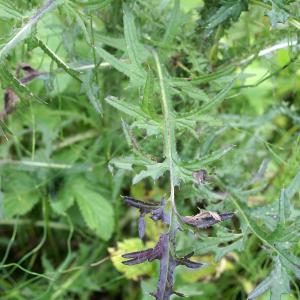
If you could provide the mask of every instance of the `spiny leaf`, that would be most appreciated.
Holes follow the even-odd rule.
[[[43,7],[40,8],[29,20],[14,36],[0,51],[0,61],[8,54],[10,50],[14,48],[17,44],[27,37],[30,32],[31,28],[47,13],[53,9],[58,4],[60,0],[48,0]]]
[[[295,276],[300,276],[300,269],[299,267],[300,263],[297,258],[280,247],[280,244],[276,244],[271,238],[270,234],[266,232],[251,218],[249,214],[249,210],[241,199],[241,197],[239,193],[230,188],[231,200],[237,209],[240,214],[241,218],[245,224],[250,230],[254,234],[259,238],[261,242],[265,244],[272,252],[279,256],[282,261],[284,261],[284,265],[294,272]]]
[[[95,48],[98,55],[103,58],[106,62],[110,63],[113,67],[131,79],[133,85],[140,86],[144,84],[145,80],[144,76],[139,72],[141,71],[132,65],[124,62],[116,58],[108,52],[102,48],[98,46],[95,47]]]
[[[281,295],[284,294],[289,293],[290,289],[289,283],[290,279],[289,275],[287,273],[285,268],[278,257],[277,256],[274,260],[274,268],[270,274],[270,275],[265,278],[248,296],[247,300],[251,300],[255,299],[266,292],[266,291],[270,289],[271,291],[271,296],[270,300],[279,300],[281,299]]]
[[[222,6],[214,13],[212,17],[207,20],[207,26],[209,29],[217,26],[227,20],[233,19],[231,20],[236,21],[237,21],[242,11],[244,11],[248,9],[248,0],[225,0],[227,1],[223,1]]]
[[[137,174],[133,179],[133,184],[135,184],[147,177],[151,177],[154,180],[158,179],[160,177],[168,170],[168,166],[166,162],[161,163],[151,164],[145,165],[145,166],[147,170],[144,170]]]
[[[140,107],[141,106],[134,105],[130,103],[124,101],[112,96],[109,96],[104,99],[110,104],[110,105],[123,112],[137,119],[143,118],[141,119],[145,120],[150,118],[149,117]]]
[[[126,122],[122,120],[122,127],[126,140],[128,144],[132,149],[135,154],[149,164],[154,164],[157,162],[154,160],[152,160],[152,158],[142,151],[131,131],[129,127],[126,123]]]
[[[287,219],[290,212],[290,206],[288,202],[287,203],[286,190],[282,188],[280,196],[278,203],[279,201],[279,210],[278,214],[279,216],[278,225],[285,225]]]
[[[166,44],[171,43],[180,28],[181,23],[182,23],[181,19],[180,8],[180,2],[179,0],[175,0],[173,9],[172,11],[170,21],[169,19],[167,27],[163,39],[163,43]]]
[[[201,106],[200,109],[197,110],[193,112],[185,114],[182,115],[183,118],[190,118],[188,119],[194,118],[198,118],[196,117],[205,113],[213,108],[217,106],[224,101],[228,93],[231,89],[234,84],[234,81],[232,81],[222,90],[210,101]]]
[[[138,69],[142,76],[145,76],[145,72],[143,68],[142,69],[142,65],[144,58],[147,54],[145,56],[145,50],[142,45],[138,42],[139,40],[137,34],[133,16],[130,9],[129,8],[125,3],[123,6],[124,16],[123,20],[124,24],[124,34],[129,58],[133,66],[137,69]]]
[[[195,160],[183,163],[180,163],[180,167],[181,166],[190,170],[196,171],[200,169],[204,166],[217,160],[221,159],[221,158],[235,147],[233,144],[222,149],[219,149],[208,154]]]

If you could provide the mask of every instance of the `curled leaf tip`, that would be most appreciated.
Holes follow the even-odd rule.
[[[181,217],[181,220],[186,224],[194,227],[201,228],[206,228],[211,226],[217,223],[230,219],[234,216],[234,212],[227,212],[219,214],[215,212],[205,211],[193,216],[185,216]]]

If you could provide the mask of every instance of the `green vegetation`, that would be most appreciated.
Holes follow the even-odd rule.
[[[300,2],[291,0],[86,0],[0,1],[0,133],[0,299],[10,300],[41,299],[45,300],[86,299],[155,299],[150,295],[162,286],[172,294],[172,283],[167,280],[164,284],[160,273],[171,274],[175,268],[162,266],[164,258],[156,256],[154,261],[132,266],[123,264],[135,252],[157,247],[161,234],[169,233],[176,246],[169,242],[167,251],[160,249],[161,256],[167,254],[169,263],[176,258],[178,265],[174,273],[174,291],[184,294],[187,299],[211,300],[226,299],[293,300],[300,299],[300,201],[300,73],[299,64]],[[162,215],[155,215],[154,208],[129,199],[134,205],[144,205],[139,212],[125,204],[121,196],[127,196],[149,203],[156,203]],[[214,226],[203,228],[203,216]],[[234,212],[233,219],[223,218],[227,212]],[[157,299],[170,299],[166,292],[164,298],[155,295]]]

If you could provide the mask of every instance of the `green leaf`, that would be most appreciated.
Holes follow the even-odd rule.
[[[117,38],[111,37],[97,33],[95,33],[95,44],[101,47],[102,45],[100,44],[107,45],[116,49],[121,50],[125,52],[127,50],[126,45],[125,39],[121,38]],[[101,45],[98,45],[99,44]]]
[[[299,267],[300,263],[300,259],[299,259],[288,251],[285,250],[280,243],[276,243],[273,239],[277,237],[273,233],[273,237],[269,232],[267,232],[252,219],[249,214],[249,208],[245,205],[244,201],[242,201],[240,193],[230,188],[227,190],[229,190],[232,196],[231,199],[232,202],[237,209],[240,215],[241,219],[244,223],[255,236],[275,254],[279,257],[282,262],[283,262],[284,266],[291,270],[297,277],[300,277],[300,269]]]
[[[141,105],[141,109],[149,116],[154,119],[157,119],[157,115],[155,111],[153,103],[154,99],[154,92],[155,82],[153,74],[149,70],[147,77],[146,83],[144,89],[143,97]]]
[[[198,159],[187,162],[181,163],[180,166],[190,170],[196,171],[200,169],[206,165],[211,163],[215,161],[220,159],[235,147],[234,145],[232,145],[225,147],[225,148],[214,151]]]
[[[293,179],[286,190],[286,196],[289,201],[298,191],[299,193],[300,187],[300,170]]]
[[[171,80],[171,84],[173,87],[180,86],[181,84],[186,82],[187,81],[196,84],[206,83],[220,78],[224,78],[227,75],[231,74],[235,71],[236,67],[232,65],[230,65],[217,71],[213,73],[203,75],[186,79],[180,78],[174,78]]]
[[[209,253],[207,252],[211,252],[215,253],[215,259],[216,261],[220,261],[220,259],[228,253],[236,250],[239,251],[242,249],[243,245],[242,235],[240,234],[236,234],[224,232],[220,231],[217,237],[207,237],[203,238],[197,242],[196,241],[196,246],[193,250],[195,253],[195,255],[203,255]],[[230,243],[227,245],[225,244]]]
[[[280,1],[274,1],[270,0],[270,1],[272,4],[272,9],[270,10],[268,10],[267,15],[269,16],[272,26],[276,26],[278,22],[279,23],[285,23],[288,19],[289,18],[289,14],[284,8],[284,4],[278,5],[278,2]]]
[[[147,177],[151,177],[154,180],[158,179],[160,177],[168,170],[168,166],[166,162],[162,162],[164,163],[149,164],[144,166],[148,169],[142,171],[133,178],[133,184],[135,184]]]
[[[93,81],[93,75],[94,73],[90,70],[91,71],[87,71],[82,77],[83,78],[83,82],[81,86],[81,90],[85,92],[90,102],[96,111],[98,113],[102,115],[102,107],[98,97],[99,93],[99,88],[97,84]]]
[[[168,22],[167,26],[166,31],[163,38],[163,43],[166,44],[171,43],[172,41],[175,37],[177,33],[180,28],[182,23],[180,9],[180,2],[179,0],[175,0],[173,9],[172,11],[170,20]]]
[[[286,294],[290,292],[290,287],[289,283],[290,279],[288,274],[287,274],[286,270],[277,256],[274,260],[274,268],[270,274],[270,275],[265,278],[248,296],[247,300],[251,300],[255,299],[266,292],[267,290],[271,290],[271,296],[270,300],[280,300],[282,294]]]
[[[158,120],[153,120],[150,115],[147,114],[141,107],[124,101],[112,96],[109,96],[104,99],[110,104],[110,105],[123,112],[130,116],[135,118],[137,120],[130,126],[139,128],[144,129],[146,130],[148,135],[158,134],[159,132],[159,128],[160,124],[156,121]]]
[[[13,4],[6,1],[2,0],[0,2],[0,18],[7,19],[22,19],[23,17],[23,15],[19,12],[17,8],[12,5]]]
[[[124,101],[117,98],[113,96],[109,96],[105,98],[106,102],[107,102],[112,106],[128,115],[137,119],[142,119],[144,120],[149,119],[149,116],[142,110],[140,106],[135,105]]]
[[[281,193],[278,203],[279,201],[279,209],[278,213],[279,217],[278,225],[285,225],[287,219],[290,213],[290,205],[287,199],[286,194],[286,190],[282,188]]]
[[[128,6],[125,4],[123,6],[124,15],[123,19],[124,25],[124,33],[127,49],[128,55],[132,65],[140,72],[142,76],[145,76],[145,72],[142,66],[144,59],[147,55],[146,51],[142,45],[138,42],[139,40],[134,22],[134,18],[131,11]]]
[[[55,8],[55,7],[59,2],[59,0],[48,0],[43,7],[40,8],[29,20],[22,28],[20,28],[10,41],[6,43],[4,47],[0,50],[0,61],[8,54],[11,49],[12,49],[19,43],[29,35],[31,29],[44,15],[50,11]]]
[[[213,28],[226,21],[232,19],[233,21],[237,21],[242,11],[244,11],[248,9],[248,0],[228,0],[223,2],[221,7],[214,13],[212,17],[207,20],[207,25],[208,29]]]
[[[89,228],[97,235],[104,240],[109,240],[113,232],[114,228],[114,213],[112,205],[105,199],[102,195],[88,187],[83,178],[77,178],[73,184],[73,191],[75,198],[80,210],[84,220]]]
[[[193,112],[181,115],[182,118],[186,118],[193,119],[198,117],[198,116],[203,114],[215,107],[216,107],[222,103],[225,100],[228,93],[231,89],[234,84],[234,81],[232,81],[222,90],[210,101],[201,106],[200,109],[197,110]]]
[[[174,88],[175,92],[180,95],[183,93],[184,94],[190,97],[194,100],[198,100],[200,101],[207,102],[209,101],[209,97],[208,96],[203,90],[198,87],[195,87],[194,84],[188,81],[182,81],[184,82],[180,82],[176,83],[176,88]]]
[[[40,199],[40,195],[36,186],[35,180],[30,176],[24,172],[21,172],[14,175],[6,185],[4,192],[4,198],[3,202],[4,210],[4,214],[6,218],[10,218],[18,215],[19,216],[23,215],[29,212]]]
[[[79,72],[73,69],[68,65],[53,51],[41,40],[36,36],[35,36],[31,38],[36,45],[36,46],[40,47],[43,52],[49,56],[57,65],[57,66],[61,68],[72,77],[76,80],[80,82],[82,82],[82,80],[77,76],[79,76]]]
[[[76,181],[75,181],[71,179],[66,179],[66,181],[62,188],[61,187],[56,198],[58,199],[51,201],[51,206],[54,211],[59,214],[63,214],[74,204],[75,198],[74,194],[69,191],[72,191],[74,186],[74,182],[76,185]]]
[[[103,58],[106,62],[110,63],[113,67],[131,79],[132,84],[138,86],[144,85],[145,81],[145,76],[142,75],[144,74],[141,74],[139,69],[138,69],[132,65],[124,62],[116,58],[108,52],[102,48],[96,45],[95,49],[98,55]]]

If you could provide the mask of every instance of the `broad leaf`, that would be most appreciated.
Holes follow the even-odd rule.
[[[109,201],[105,199],[102,195],[88,187],[84,180],[85,179],[78,178],[74,183],[73,190],[74,196],[83,217],[88,227],[97,235],[104,240],[109,240],[113,232],[114,228],[114,213],[113,208]]]
[[[4,206],[4,215],[7,219],[15,216],[19,216],[23,215],[27,213],[33,208],[35,204],[37,204],[41,196],[39,192],[34,179],[30,176],[24,172],[20,172],[19,174],[15,175],[15,177],[10,179],[9,182],[5,183],[3,206]]]

